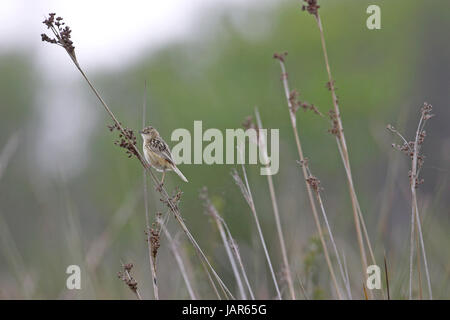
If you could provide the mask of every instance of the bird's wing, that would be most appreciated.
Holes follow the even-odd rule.
[[[174,163],[171,153],[170,149],[166,143],[161,139],[152,139],[149,144],[150,150],[157,154],[161,156],[168,161],[173,165]]]

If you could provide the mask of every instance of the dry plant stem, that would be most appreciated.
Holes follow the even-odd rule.
[[[283,232],[279,215],[277,202],[274,189],[273,180],[271,175],[267,175],[267,177],[271,199],[272,204],[274,212],[275,219],[277,231],[280,243],[281,250],[284,267],[286,273],[286,277],[289,290],[290,294],[292,300],[296,300],[293,282],[290,268],[287,256],[286,248],[283,236]]]
[[[366,226],[364,221],[364,217],[362,215],[361,210],[359,204],[359,202],[357,202],[357,208],[359,219],[360,219],[363,232],[365,240],[368,245],[369,253],[371,257],[373,265],[374,264],[376,264],[374,252],[373,252],[370,240]],[[338,148],[341,158],[342,159],[343,159],[343,155],[341,146],[337,137],[336,139]],[[345,162],[343,162],[346,173],[351,175],[351,173]],[[352,190],[354,190],[353,185],[352,183]]]
[[[247,273],[245,270],[239,250],[239,249],[234,239],[231,234],[230,230],[224,219],[217,215],[226,231],[229,240],[229,244],[239,264],[239,266],[248,290],[250,294],[252,300],[255,300],[255,296],[251,287],[250,283],[248,279]]]
[[[330,238],[335,254],[339,267],[341,275],[343,281],[347,291],[347,295],[349,299],[351,298],[351,294],[350,287],[344,272],[343,266],[341,262],[340,256],[332,233],[324,207],[322,199],[319,191],[316,191],[316,197],[322,212],[322,213]]]
[[[415,221],[414,208],[412,207],[411,219],[411,223],[410,242],[410,249],[409,278],[409,299],[412,300],[412,289],[413,271],[413,267],[414,247],[414,229]]]
[[[347,265],[345,255],[343,251],[343,259],[345,275],[346,281],[349,287],[350,287],[350,280],[349,278]],[[349,298],[352,299],[353,299],[351,294],[351,290],[348,290]]]
[[[179,214],[175,214],[175,217],[178,222],[182,227],[183,230],[193,244],[196,249],[196,252],[204,259],[200,259],[211,271],[214,276],[219,284],[220,287],[224,294],[227,298],[235,299],[231,292],[230,291],[225,285],[214,269],[211,265],[209,261],[190,232],[187,228],[182,218]]]
[[[370,240],[366,226],[361,211],[359,204],[359,203],[356,198],[357,211],[361,224],[366,242],[368,245],[369,253],[371,257],[372,263],[376,265],[375,257],[372,248]],[[342,160],[343,158],[344,160],[343,152],[338,138],[336,137],[337,146]],[[351,173],[350,170],[345,161],[343,161],[344,167],[346,171],[347,175],[351,177]],[[373,294],[372,291],[369,291],[369,296],[373,298]],[[355,191],[354,190],[352,180],[351,182],[351,190]],[[382,291],[383,298],[385,298],[384,291]],[[367,266],[366,269],[367,271]]]
[[[420,135],[423,131],[427,120],[433,116],[429,115],[422,110],[422,114],[420,118],[415,137],[412,149],[411,150],[410,143],[395,129],[389,125],[387,129],[399,136],[407,147],[407,151],[411,154],[412,152],[410,179],[411,203],[411,223],[410,246],[409,293],[409,299],[412,299],[412,289],[413,267],[414,245],[414,232],[417,226],[417,231],[419,238],[420,245],[424,262],[424,266],[427,282],[430,301],[432,298],[432,294],[431,283],[425,249],[417,200],[417,194],[416,190],[417,186],[416,180],[417,181],[419,176],[418,161],[419,151],[420,147],[419,142]],[[417,268],[420,268],[419,264]]]
[[[329,86],[332,96],[333,104],[337,119],[339,132],[338,143],[342,149],[342,153],[341,154],[344,165],[346,168],[347,177],[351,199],[354,219],[362,264],[364,276],[366,274],[367,266],[367,259],[361,231],[361,224],[365,225],[359,210],[359,205],[353,183],[347,146],[342,123],[333,80],[331,73],[327,52],[322,24],[319,13],[312,15],[315,17],[319,30],[326,68],[328,74]],[[368,246],[372,251],[370,242],[368,240],[367,243]],[[373,261],[374,257],[372,257]],[[374,264],[376,264],[374,260]]]
[[[420,259],[420,255],[418,253],[416,256],[417,269],[418,273],[419,297],[420,301],[421,300],[423,299],[422,284],[421,265]],[[419,252],[420,252],[419,243],[418,229],[417,224],[417,220],[415,223],[415,241],[416,251]]]
[[[147,240],[149,260],[152,278],[152,283],[154,295],[155,300],[159,300],[159,294],[157,278],[156,269],[156,262],[153,257],[151,245],[150,223],[149,214],[148,194],[147,175],[146,169],[144,167],[143,172],[143,177],[144,199],[145,215]],[[146,87],[145,85],[144,90],[143,113],[142,117],[143,127],[145,127],[146,117]]]
[[[133,290],[130,288],[131,291],[135,294],[138,299],[138,300],[142,300],[142,298],[138,289]],[[132,278],[128,271],[124,269],[124,271],[126,275],[129,280],[132,280]],[[122,264],[123,266],[123,263]]]
[[[264,252],[271,274],[273,280],[277,295],[277,299],[281,301],[281,293],[278,285],[273,267],[270,258],[265,241],[259,221],[255,206],[249,185],[245,168],[245,167],[242,163],[242,169],[244,177],[245,183],[245,187],[248,197],[247,201],[254,217],[258,233]],[[245,195],[244,193],[244,198],[247,198]]]
[[[414,145],[410,183],[411,188],[412,202],[412,233],[413,233],[414,226],[417,222],[417,226],[424,264],[428,287],[429,295],[429,299],[432,300],[432,294],[431,283],[428,266],[422,232],[420,219],[417,201],[416,184],[416,180],[418,176],[417,163],[418,159],[419,147],[419,135],[422,131],[425,125],[425,122],[422,115],[419,122],[414,142]],[[410,287],[410,299],[412,293]],[[413,239],[410,245],[413,246]],[[411,238],[413,238],[413,234],[411,234]]]
[[[168,231],[165,225],[162,225],[162,228],[165,235],[168,240],[170,248],[174,256],[181,273],[184,281],[186,285],[191,300],[196,300],[197,298],[194,292],[188,276],[187,273],[183,260],[176,244],[174,240]]]
[[[224,228],[221,221],[219,219],[214,213],[213,216],[219,230],[219,233],[223,242],[226,252],[231,264],[233,273],[235,277],[237,284],[242,299],[246,300],[247,299],[241,278],[237,269],[236,262],[230,248],[230,245],[227,239]]]
[[[277,232],[279,238],[282,256],[288,286],[290,294],[292,300],[296,299],[295,295],[294,286],[293,282],[290,268],[287,256],[287,252],[283,234],[277,201],[275,193],[272,175],[266,175],[268,182],[271,200],[276,224]],[[258,128],[261,129],[263,128],[259,113],[257,109],[255,109],[255,113],[257,121]],[[267,160],[267,149],[266,151],[267,141],[260,141],[260,144],[263,148],[262,152]],[[261,139],[264,135],[260,135]]]
[[[303,284],[299,276],[297,274],[297,279],[298,279],[301,290],[305,299],[305,300],[309,300],[309,299]]]
[[[306,180],[309,176],[306,168],[307,167],[302,165],[302,170],[308,195],[309,201],[312,211],[316,226],[321,242],[324,252],[325,257],[338,298],[342,300],[342,296],[340,292],[334,270],[332,266],[328,251],[322,230],[313,194],[312,188]],[[280,65],[282,72],[282,80],[283,84],[288,105],[289,112],[292,126],[296,143],[300,161],[304,162],[305,160],[302,149],[300,139],[298,134],[295,115],[293,111],[294,109],[291,102],[290,95],[290,91],[288,82],[286,69],[283,61],[279,60]]]
[[[210,269],[222,289],[228,297],[234,298],[230,291],[225,285],[213,268],[198,244],[188,229],[183,220],[177,207],[169,196],[164,187],[160,187],[160,192],[177,221],[189,240],[193,245],[196,251]],[[80,66],[76,58],[72,54],[68,53],[77,68],[105,109],[119,129],[122,134],[127,137],[125,130],[92,84]],[[133,148],[136,156],[146,170],[149,172],[155,186],[161,186],[159,181],[146,162],[137,148],[133,144]]]
[[[233,239],[230,236],[230,241],[232,242],[231,247],[235,255],[238,262],[246,284],[248,290],[250,294],[252,300],[255,300],[255,296],[252,289],[246,272],[244,266],[238,249]]]
[[[388,272],[387,263],[386,255],[384,255],[384,260],[385,276],[386,280],[387,294],[387,299],[390,300],[390,293],[389,280],[389,276]]]
[[[138,289],[134,290],[132,290],[135,294],[138,299],[138,300],[142,300],[142,298]],[[125,271],[128,278],[131,279],[131,277],[128,271]]]
[[[411,222],[410,225],[410,244],[409,265],[409,298],[411,301],[412,297],[412,289],[413,269],[414,245],[414,231],[415,221],[414,208],[412,204]],[[409,145],[407,141],[398,131],[394,130],[393,132],[402,139],[405,144],[405,145]]]
[[[206,273],[208,277],[208,279],[218,299],[218,300],[222,300],[222,298],[213,279],[212,280],[211,274],[203,260],[200,260],[202,265],[202,267]]]
[[[238,260],[239,266],[241,269],[242,275],[244,276],[247,287],[251,296],[252,300],[255,300],[254,294],[249,283],[247,275],[241,259],[237,245],[231,234],[230,230],[224,219],[220,216],[217,210],[211,201],[208,195],[206,186],[204,187],[200,193],[200,197],[204,202],[204,206],[208,214],[212,216],[218,227],[223,243],[231,264],[233,272],[235,276],[237,283],[242,299],[247,299],[242,283],[239,273],[236,266],[236,260]]]

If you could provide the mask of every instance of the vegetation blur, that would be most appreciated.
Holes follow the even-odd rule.
[[[154,298],[147,251],[142,166],[113,143],[118,137],[107,128],[112,122],[75,68],[73,80],[68,83],[54,83],[36,63],[32,52],[19,48],[0,55],[0,299],[131,299],[136,298],[117,276],[122,263],[133,263],[133,274],[143,299]],[[450,26],[450,2],[442,0],[430,2],[417,0],[377,1],[382,13],[382,30],[368,30],[366,9],[373,1],[323,1],[320,12],[349,151],[354,183],[378,263],[382,270],[385,293],[383,257],[387,260],[391,298],[408,299],[411,198],[408,174],[410,161],[390,146],[399,140],[385,128],[390,123],[409,137],[414,136],[423,102],[432,103],[435,116],[427,125],[427,139],[422,149],[427,158],[420,174],[424,179],[417,192],[434,298],[448,299],[450,295],[450,202],[449,198],[450,148],[450,90],[450,44],[445,39]],[[280,129],[280,169],[273,179],[297,299],[336,299],[311,212],[292,130],[278,62],[272,58],[275,52],[289,52],[285,61],[291,88],[300,92],[300,100],[312,103],[324,114],[333,108],[318,30],[314,18],[301,10],[301,1],[282,1],[278,6],[267,8],[250,7],[234,11],[219,7],[198,19],[195,33],[190,37],[139,57],[131,64],[119,69],[84,70],[123,125],[137,132],[142,128],[142,107],[145,95],[147,108],[146,124],[154,126],[170,146],[177,144],[170,139],[173,129],[186,128],[192,132],[194,120],[203,120],[203,128],[238,128],[258,107],[264,127]],[[189,181],[186,185],[173,172],[166,175],[166,188],[171,196],[178,185],[183,192],[179,206],[182,217],[210,262],[235,297],[241,297],[217,224],[205,208],[200,192],[206,186],[212,204],[226,223],[237,244],[256,299],[274,299],[276,294],[252,214],[231,174],[233,167],[242,173],[239,165],[182,165],[178,166]],[[348,269],[353,298],[364,299],[360,259],[345,171],[326,118],[299,109],[296,119],[304,153],[313,172],[321,181],[323,201],[336,242]],[[263,232],[283,298],[289,297],[267,179],[259,174],[260,165],[246,165],[248,179]],[[152,222],[158,212],[167,217],[167,228],[178,247],[196,296],[201,299],[216,298],[194,249],[150,183],[148,189],[149,211]],[[190,297],[167,238],[162,234],[156,263],[160,299],[186,299]],[[82,290],[67,290],[66,285],[66,267],[73,264],[81,266]],[[420,277],[414,276],[413,296],[426,295],[426,282],[423,266]],[[61,132],[49,131],[50,122],[57,122]],[[64,50],[42,43],[48,51],[57,50],[63,56]],[[76,56],[83,66],[83,54],[80,50]],[[35,30],[37,39],[46,28]]]

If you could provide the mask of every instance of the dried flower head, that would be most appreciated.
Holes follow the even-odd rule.
[[[321,7],[317,4],[317,0],[303,0],[304,2],[304,4],[302,6],[302,10],[307,12],[315,16],[317,16],[318,12],[318,9]]]
[[[289,99],[288,97],[290,107],[290,111],[295,114],[297,111],[300,105],[300,101],[298,101],[298,98],[299,94],[294,88],[289,94]]]
[[[425,121],[429,119],[435,115],[433,114],[431,114],[432,109],[432,105],[431,105],[426,102],[424,102],[424,104],[422,108],[421,107],[421,112],[423,120]]]
[[[414,183],[415,188],[416,188],[420,187],[418,186],[424,183],[424,179],[422,178],[416,177],[415,180],[415,185]],[[412,172],[410,169],[408,172],[408,176],[410,180],[410,182],[413,178]]]
[[[146,235],[147,235],[150,242],[151,250],[154,263],[155,263],[158,251],[160,247],[161,221],[160,223],[162,214],[158,212],[156,218],[156,222],[152,223],[152,228],[151,226],[147,232],[146,230]]]
[[[397,131],[390,123],[387,127],[388,130],[393,133],[400,137],[404,144],[397,144],[393,143],[392,146],[395,149],[400,151],[409,157],[413,163],[416,157],[416,165],[415,172],[414,175],[410,169],[408,175],[412,186],[413,184],[416,188],[425,181],[419,178],[420,171],[424,163],[425,157],[420,151],[423,144],[427,135],[424,127],[426,123],[430,118],[434,116],[431,112],[432,112],[432,106],[425,102],[421,109],[421,116],[414,140],[407,141],[402,134]],[[414,168],[413,164],[412,168]]]
[[[279,53],[275,53],[273,54],[273,58],[278,60],[282,62],[285,62],[285,59],[288,54],[288,53],[286,50],[285,52]]]
[[[289,95],[289,99],[290,109],[293,114],[295,114],[299,108],[302,108],[305,113],[308,109],[312,111],[316,114],[323,116],[323,115],[314,104],[311,104],[307,102],[303,102],[299,100],[298,101],[299,94],[296,90],[292,90]]]
[[[308,168],[308,164],[309,160],[308,158],[304,158],[303,160],[297,160],[297,163],[301,165],[300,166]]]
[[[315,177],[310,175],[306,180],[307,182],[312,188],[316,193],[321,191],[324,188],[320,187],[320,181],[319,179]]]
[[[285,60],[286,57],[288,53],[286,52],[282,52],[284,53],[274,53],[273,58],[279,60],[280,63],[283,71],[281,75],[281,80],[284,81],[288,79],[288,74],[285,70],[284,64]]]
[[[328,113],[329,117],[331,121],[332,126],[329,130],[328,128],[328,132],[337,137],[339,137],[341,132],[339,128],[339,125],[338,116],[334,110],[330,110]]]
[[[125,270],[129,272],[131,271],[134,266],[132,263],[127,263],[129,264],[124,264],[123,266],[124,270]]]
[[[54,13],[50,13],[48,18],[43,21],[47,28],[51,30],[54,36],[53,38],[52,38],[45,34],[41,34],[42,41],[47,42],[52,44],[56,44],[64,48],[69,54],[72,58],[76,60],[75,52],[75,48],[71,39],[71,30],[69,26],[65,25],[65,22],[63,22],[63,18],[59,17],[55,18],[56,14]]]
[[[131,271],[133,267],[133,263],[129,263],[127,264],[123,264],[122,267],[122,271],[119,271],[117,275],[118,275],[118,278],[122,280],[136,295],[138,289],[138,285],[137,281],[131,276]]]
[[[175,192],[173,196],[166,199],[160,199],[161,202],[165,204],[172,210],[172,207],[174,210],[178,210],[178,204],[180,201],[183,193],[179,187],[176,187]]]
[[[128,128],[124,128],[125,135],[122,133],[118,125],[119,124],[114,123],[113,125],[107,125],[108,129],[112,132],[115,130],[119,131],[119,139],[114,142],[114,144],[120,147],[125,149],[129,159],[130,158],[134,155],[138,156],[137,152],[136,151],[136,146],[137,140],[133,130]]]

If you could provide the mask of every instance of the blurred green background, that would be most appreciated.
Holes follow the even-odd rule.
[[[62,50],[42,43],[44,49],[63,56],[74,75],[61,82],[50,61],[43,67],[27,45],[0,50],[0,298],[96,298],[134,298],[117,276],[121,261],[135,263],[134,273],[144,298],[152,297],[144,230],[145,226],[142,186],[142,169],[136,160],[130,160],[113,142],[117,137],[106,128],[112,122]],[[397,140],[385,128],[389,122],[412,137],[423,101],[433,104],[436,116],[429,122],[424,150],[426,161],[422,172],[425,182],[419,189],[419,198],[434,294],[436,298],[449,299],[450,251],[450,208],[448,183],[450,156],[449,102],[450,46],[446,35],[450,27],[450,4],[446,1],[399,0],[395,1],[319,1],[332,72],[336,83],[357,192],[379,263],[385,253],[389,263],[393,297],[406,299],[408,290],[409,228],[410,202],[407,158],[390,147]],[[170,136],[175,128],[193,129],[193,120],[203,120],[203,128],[239,128],[246,117],[259,108],[264,127],[280,129],[280,169],[274,180],[292,270],[305,284],[308,294],[315,298],[335,298],[322,253],[315,251],[317,232],[314,225],[298,160],[277,61],[271,59],[274,52],[288,51],[286,63],[291,88],[300,91],[300,99],[313,103],[324,113],[332,108],[318,30],[314,18],[300,9],[300,1],[283,1],[269,7],[254,4],[244,7],[212,7],[196,21],[193,35],[139,56],[122,68],[99,68],[86,71],[103,97],[125,126],[137,130],[141,129],[144,86],[147,82],[147,123],[156,127],[171,147]],[[250,211],[230,173],[232,165],[179,165],[189,182],[185,184],[172,173],[167,176],[167,190],[180,186],[183,192],[180,208],[187,225],[226,283],[236,292],[233,275],[215,224],[205,213],[198,192],[206,185],[213,202],[233,233],[258,298],[273,298],[275,294]],[[299,111],[297,115],[300,137],[312,171],[322,182],[325,205],[335,237],[347,260],[355,298],[362,298],[358,250],[346,180],[334,139],[327,131],[329,122],[311,113]],[[281,258],[266,178],[259,175],[259,166],[247,166],[251,187],[275,269],[281,279]],[[158,259],[160,297],[168,299],[188,298],[184,283],[163,236]],[[169,228],[178,240],[199,297],[214,298],[198,259],[176,223],[170,217]],[[69,291],[65,288],[66,266],[78,264],[82,270],[82,290]],[[382,30],[366,29],[366,9],[371,3],[381,6]],[[149,197],[152,214],[165,210],[154,188],[150,187]],[[46,27],[33,30],[37,41]],[[77,51],[78,59],[83,67],[83,51]],[[36,11],[35,20],[42,21],[42,14]],[[113,49],[109,55],[120,61]],[[70,23],[70,13],[63,17]]]

